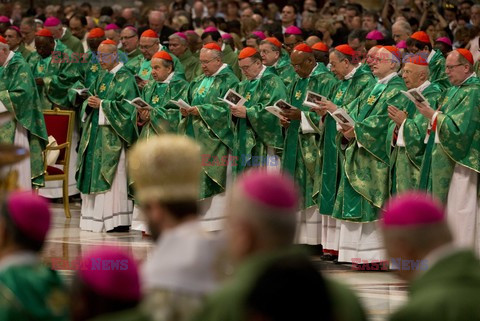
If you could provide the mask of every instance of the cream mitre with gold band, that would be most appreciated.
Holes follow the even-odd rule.
[[[133,181],[136,191],[136,199],[140,202],[154,201],[177,202],[192,200],[197,200],[199,196],[200,175],[202,170],[201,161],[200,146],[192,140],[184,136],[170,134],[158,135],[147,140],[138,142],[131,150],[128,156],[129,173]]]

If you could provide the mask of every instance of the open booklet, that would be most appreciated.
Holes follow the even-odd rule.
[[[417,88],[414,88],[407,91],[401,91],[402,93],[414,103],[423,103],[427,105],[428,106],[430,106],[427,100]]]
[[[187,111],[193,108],[194,107],[192,107],[182,99],[177,100],[179,101],[170,100],[169,102],[175,105],[181,109],[186,109]]]
[[[87,88],[82,88],[78,89],[73,89],[78,95],[83,96],[88,95],[89,93],[89,89]]]
[[[223,101],[232,106],[240,106],[244,105],[247,100],[233,89],[229,89],[223,98],[219,98],[219,100]]]
[[[282,112],[286,110],[290,110],[297,109],[297,108],[289,104],[283,100],[279,100],[273,105],[275,106],[269,106],[264,109],[281,119],[284,119],[285,117],[281,115]]]
[[[311,108],[316,107],[318,107],[318,105],[321,101],[325,101],[328,99],[327,98],[323,96],[318,94],[311,91],[307,91],[303,105],[304,105]]]
[[[329,113],[339,125],[349,127],[353,127],[355,124],[355,122],[343,108],[338,108],[337,110],[332,113],[329,112]]]
[[[145,109],[150,110],[154,109],[153,108],[153,107],[149,105],[149,104],[139,97],[138,97],[130,101],[131,100],[126,100],[127,102],[135,107],[139,110]]]

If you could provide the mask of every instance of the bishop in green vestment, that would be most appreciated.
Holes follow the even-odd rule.
[[[138,49],[139,37],[138,32],[136,28],[132,26],[127,26],[120,32],[120,41],[122,45],[121,51],[124,53],[124,57],[126,57],[126,61],[123,63],[125,64],[129,61],[137,57],[142,55],[141,51]]]
[[[169,48],[170,52],[177,56],[185,71],[185,77],[188,82],[190,82],[194,79],[202,74],[202,70],[199,61],[198,57],[194,56],[188,46],[187,37],[183,32],[178,32],[169,36]]]
[[[69,321],[69,309],[68,290],[59,273],[51,269],[41,261],[41,253],[52,218],[47,201],[29,191],[9,193],[0,205],[2,209],[0,216],[1,226],[0,234],[3,240],[0,249],[3,254],[0,260],[0,319],[7,321],[28,321],[32,320],[45,321]]]
[[[429,66],[430,82],[439,85],[442,90],[444,90],[451,86],[446,74],[445,73],[445,58],[440,50],[433,49],[431,44],[430,39],[426,32],[422,31],[419,31],[412,34],[407,40],[407,49],[409,53],[414,54],[420,54],[428,62]]]
[[[32,51],[26,48],[22,35],[19,28],[15,26],[9,26],[5,32],[5,38],[11,50],[15,52],[19,52],[23,57],[26,61],[28,58],[32,53]]]
[[[338,255],[338,242],[339,224],[336,219],[332,218],[333,209],[338,189],[338,183],[342,173],[344,159],[338,152],[336,143],[337,131],[337,124],[331,115],[324,111],[334,112],[339,108],[350,103],[365,92],[372,88],[375,83],[374,77],[367,65],[359,64],[355,61],[356,57],[353,48],[346,44],[335,47],[331,52],[329,56],[332,71],[340,81],[336,87],[328,96],[328,101],[320,102],[318,108],[313,108],[316,112],[323,116],[323,130],[319,146],[322,156],[318,163],[319,169],[319,174],[316,178],[315,185],[318,192],[317,202],[319,213],[326,216],[322,218],[322,244],[324,253],[333,257]]]
[[[262,59],[263,64],[271,71],[277,74],[284,83],[288,91],[291,84],[297,80],[298,76],[290,62],[290,58],[287,52],[282,49],[282,44],[277,38],[273,37],[269,37],[261,41],[259,48]]]
[[[390,119],[388,117],[387,106],[392,105],[403,109],[407,104],[407,98],[399,91],[407,89],[404,82],[396,73],[400,66],[401,60],[397,47],[387,46],[378,50],[373,65],[373,73],[379,79],[368,94],[360,96],[351,102],[345,109],[355,122],[353,127],[344,126],[341,131],[342,135],[337,142],[337,148],[342,151],[345,162],[333,211],[333,217],[345,221],[341,223],[339,261],[351,263],[353,259],[384,260],[386,255],[383,250],[382,241],[378,234],[375,221],[379,219],[380,210],[389,196],[389,171],[391,147],[391,136],[389,130]]]
[[[63,25],[59,19],[55,17],[49,17],[45,20],[44,27],[51,31],[55,39],[57,39],[67,48],[74,53],[80,54],[84,53],[84,49],[81,41],[77,37],[73,36],[69,29],[63,26]]]
[[[116,44],[110,40],[104,40],[98,49],[101,67],[107,71],[93,83],[89,90],[90,97],[84,102],[80,116],[83,122],[83,130],[78,152],[76,179],[78,188],[83,196],[80,225],[82,229],[98,232],[112,230],[117,227],[130,225],[132,205],[128,200],[126,171],[125,166],[125,149],[135,141],[136,133],[132,115],[136,112],[135,108],[126,101],[132,100],[140,95],[133,76],[127,68],[118,59]]]
[[[0,142],[7,144],[17,144],[29,150],[30,154],[30,158],[13,167],[17,169],[19,176],[19,184],[22,189],[32,189],[32,184],[36,187],[42,187],[44,182],[43,178],[45,167],[44,169],[43,151],[48,140],[43,115],[41,111],[39,96],[35,88],[35,84],[32,73],[29,66],[20,54],[9,50],[7,43],[0,43],[0,64],[4,67],[0,67],[0,113],[7,112],[11,114],[13,120],[0,124]]]
[[[221,48],[222,52],[222,61],[226,64],[231,68],[238,79],[242,79],[242,74],[238,64],[238,58],[236,53],[232,49],[232,47],[223,42],[220,32],[214,27],[210,27],[205,29],[201,37],[204,45],[208,43],[214,42],[218,44]]]
[[[452,85],[441,98],[436,111],[424,105],[417,104],[418,111],[429,121],[431,127],[428,139],[420,175],[420,188],[427,190],[446,204],[448,217],[457,245],[472,247],[480,252],[479,239],[475,227],[478,223],[477,210],[478,195],[477,191],[478,185],[477,177],[480,170],[480,112],[478,105],[480,98],[480,81],[473,71],[473,58],[469,50],[463,49],[456,49],[447,56],[446,71]]]
[[[394,106],[389,106],[389,117],[394,122],[390,125],[395,127],[394,131],[397,131],[396,140],[391,143],[395,147],[391,156],[391,177],[390,181],[392,194],[400,193],[419,188],[420,170],[425,149],[425,137],[427,133],[428,121],[421,114],[410,108],[413,114],[407,114]],[[441,88],[435,83],[428,81],[429,77],[428,64],[424,58],[419,55],[414,55],[403,61],[405,64],[403,69],[402,76],[409,90],[415,88],[425,97],[432,108],[436,110],[438,101],[441,95]]]
[[[219,100],[224,97],[228,90],[237,86],[239,81],[230,67],[222,62],[222,55],[220,47],[214,43],[209,43],[202,48],[200,55],[200,60],[204,74],[195,79],[189,86],[188,101],[192,108],[188,110],[181,110],[183,116],[181,133],[185,133],[196,140],[202,146],[202,159],[203,171],[199,198],[204,200],[208,209],[203,218],[204,222],[208,221],[210,226],[205,226],[208,230],[221,229],[221,220],[223,216],[223,205],[216,208],[217,200],[223,204],[224,192],[227,185],[227,168],[231,168],[233,164],[231,154],[234,149],[234,132],[231,112],[228,104]]]
[[[187,81],[181,78],[175,77],[175,73],[172,56],[165,51],[160,51],[154,55],[151,60],[153,80],[149,81],[142,92],[141,97],[154,108],[151,110],[139,110],[136,116],[139,125],[140,139],[147,139],[151,136],[159,135],[165,133],[177,133],[181,117],[179,108],[170,101],[177,101],[180,99],[187,101],[188,87],[189,85]]]
[[[321,244],[321,216],[317,213],[315,205],[315,181],[318,174],[318,164],[321,156],[321,152],[318,147],[318,142],[321,131],[320,130],[321,120],[315,112],[311,112],[309,108],[303,105],[308,90],[326,96],[334,90],[337,81],[329,71],[324,73],[316,72],[316,68],[321,68],[316,62],[311,48],[303,43],[294,48],[291,57],[292,64],[295,68],[299,76],[289,89],[289,103],[298,109],[292,111],[288,110],[284,111],[283,115],[288,121],[282,120],[282,125],[286,128],[282,164],[283,169],[295,178],[302,191],[302,202],[299,214],[299,227],[298,243],[317,245]]]
[[[239,53],[239,65],[246,79],[239,84],[237,92],[247,100],[243,106],[230,106],[235,124],[235,148],[236,166],[234,170],[237,174],[249,167],[255,167],[280,168],[280,153],[283,148],[283,139],[282,128],[278,122],[278,118],[266,110],[265,107],[272,106],[280,99],[287,100],[287,94],[285,86],[282,81],[276,74],[269,72],[262,62],[259,52],[249,46]]]

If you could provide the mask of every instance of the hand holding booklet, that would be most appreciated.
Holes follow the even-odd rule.
[[[417,88],[414,88],[407,91],[401,91],[402,93],[414,103],[422,103],[430,107],[430,106],[427,100]]]
[[[170,100],[169,102],[175,105],[181,109],[189,110],[193,108],[194,107],[192,107],[182,99],[177,100],[179,101]]]
[[[78,95],[83,96],[87,96],[89,93],[89,89],[87,88],[82,88],[78,89],[73,89]]]
[[[247,100],[233,89],[229,89],[223,98],[219,98],[219,100],[223,101],[230,105],[231,106],[240,106],[244,105]]]
[[[343,126],[348,127],[353,127],[355,124],[355,122],[344,109],[340,108],[337,109],[337,110],[332,113],[329,112],[329,113],[339,125],[343,127]]]
[[[278,118],[282,119],[286,118],[280,114],[285,110],[292,110],[297,109],[297,108],[289,104],[283,100],[279,100],[273,105],[275,106],[269,106],[264,109],[271,113],[278,117]]]
[[[135,107],[139,110],[145,110],[143,109],[152,110],[153,108],[153,107],[149,105],[149,104],[139,97],[137,97],[131,101],[127,100],[126,101]]]
[[[307,91],[307,92],[303,105],[307,106],[311,108],[318,107],[320,102],[325,101],[327,101],[327,98],[323,96],[318,94],[311,91]]]

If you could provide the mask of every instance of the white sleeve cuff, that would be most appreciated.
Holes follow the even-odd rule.
[[[404,130],[404,125],[406,120],[404,120],[400,127],[398,131],[397,142],[396,140],[396,145],[400,147],[404,147],[406,146],[405,144],[403,132]]]
[[[435,121],[435,120],[440,112],[438,111],[436,111],[433,115],[431,120],[430,121],[430,126],[433,126],[433,124]]]
[[[102,105],[103,103],[103,99],[100,104],[99,110],[99,114],[98,125],[100,126],[104,125],[108,125],[110,124],[103,111]]]
[[[304,112],[301,112],[301,129],[303,134],[314,133],[315,133],[315,131],[306,117]]]

